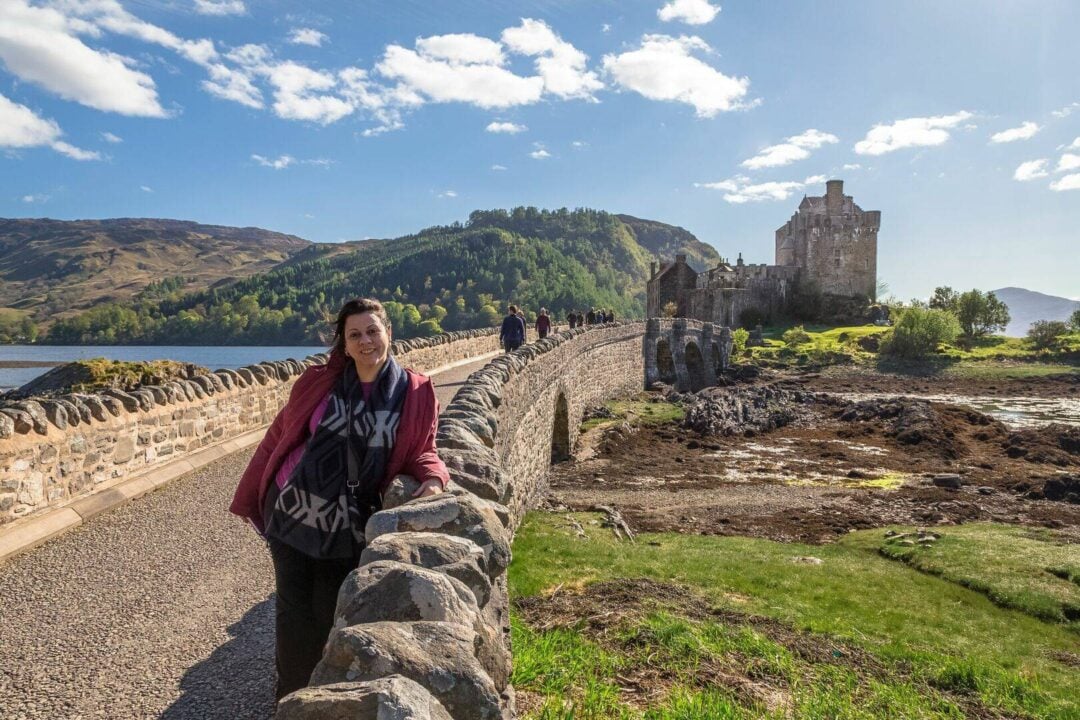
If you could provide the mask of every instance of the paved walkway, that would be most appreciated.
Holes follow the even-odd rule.
[[[169,720],[266,720],[273,712],[273,568],[262,541],[243,522],[224,511],[253,449],[227,457],[146,496],[97,517],[50,542],[0,565],[0,718],[56,720],[162,718]],[[467,376],[488,361],[482,360],[434,375],[440,402],[444,407]]]

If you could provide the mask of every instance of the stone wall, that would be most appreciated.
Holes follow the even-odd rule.
[[[15,402],[0,408],[0,525],[73,500],[118,483],[142,471],[160,466],[201,448],[268,426],[286,401],[295,378],[309,365],[326,361],[323,355],[305,359],[266,362],[235,370],[221,370],[186,381],[143,387],[130,393],[115,390],[93,395],[77,394]],[[496,330],[487,329],[443,334],[435,337],[394,342],[394,352],[403,365],[422,371],[499,349]]]
[[[729,364],[733,343],[732,333],[727,326],[715,326],[711,323],[684,318],[651,318],[647,321],[643,345],[645,388],[659,382],[674,384],[680,392],[696,391],[708,386],[715,385],[720,374]],[[668,376],[667,372],[674,372],[674,377]]]
[[[514,717],[514,696],[510,678],[509,601],[505,584],[512,534],[541,490],[553,458],[566,458],[586,407],[640,389],[643,369],[642,341],[645,322],[593,326],[561,332],[496,359],[472,375],[443,413],[436,441],[450,472],[452,483],[448,493],[410,501],[416,482],[399,475],[384,497],[384,509],[371,517],[366,529],[367,545],[358,568],[346,579],[338,598],[335,625],[323,657],[312,676],[312,686],[286,697],[280,705],[275,720],[405,717],[469,720],[507,719]]]

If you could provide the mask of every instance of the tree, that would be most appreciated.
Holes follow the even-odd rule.
[[[963,293],[957,298],[955,312],[963,332],[968,337],[982,336],[1003,328],[1008,324],[1010,317],[1008,306],[991,293],[974,289]]]
[[[1057,344],[1059,338],[1069,332],[1069,327],[1065,322],[1059,321],[1053,321],[1041,320],[1032,323],[1028,331],[1027,338],[1037,349],[1045,349],[1050,348]]]
[[[957,305],[960,295],[949,286],[936,287],[929,301],[929,308],[948,311],[956,313]]]
[[[1073,312],[1068,321],[1070,328],[1073,332],[1080,332],[1080,308],[1079,308]]]
[[[880,353],[903,358],[912,359],[925,357],[935,352],[940,344],[954,342],[961,330],[955,315],[940,309],[926,309],[913,307],[905,310],[901,313],[892,331],[881,345]]]

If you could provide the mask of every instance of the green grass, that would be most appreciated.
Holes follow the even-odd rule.
[[[919,570],[936,575],[984,594],[998,605],[1016,609],[1049,622],[1070,623],[1074,630],[1080,631],[1080,588],[1070,580],[1080,575],[1080,547],[1056,541],[1050,531],[1037,531],[1020,527],[985,524],[973,524],[959,527],[939,529],[940,539],[929,545],[904,546],[891,539],[878,542],[879,551],[886,557],[902,561]]]
[[[995,605],[986,595],[879,555],[883,530],[852,533],[835,544],[823,546],[781,544],[758,539],[671,534],[641,535],[635,545],[618,542],[587,513],[578,516],[590,537],[578,540],[563,516],[530,513],[516,535],[510,578],[512,596],[535,595],[561,584],[571,588],[606,579],[642,577],[689,586],[718,606],[767,616],[801,629],[863,648],[890,668],[906,668],[906,675],[863,682],[842,667],[835,677],[820,679],[819,669],[794,668],[796,680],[791,681],[791,667],[780,652],[765,667],[804,694],[792,691],[796,718],[960,717],[941,692],[969,696],[998,711],[1028,717],[1061,720],[1080,717],[1080,674],[1056,658],[1080,652],[1080,640],[1066,627]],[[714,688],[686,687],[673,693],[663,708],[653,708],[650,715],[618,714],[613,676],[630,658],[580,648],[588,640],[558,640],[579,662],[552,655],[543,663],[519,664],[544,633],[530,635],[519,623],[515,642],[515,683],[521,689],[543,693],[553,705],[535,718],[638,717],[661,718],[694,717],[677,708],[708,702],[720,707],[732,701]],[[669,656],[685,660],[701,649],[728,657],[743,654],[728,651],[713,629],[693,628],[692,637],[673,632],[672,621],[652,619],[668,626],[659,636]],[[770,717],[766,709],[742,704],[739,710],[717,710],[717,717]],[[562,696],[595,703],[596,711],[567,711]],[[792,558],[810,555],[823,559],[822,565],[795,563]],[[560,675],[548,684],[541,666],[557,668]],[[1034,563],[1049,566],[1061,558],[1052,553]],[[1016,537],[1003,533],[1000,542],[1011,543]],[[579,659],[601,657],[595,664]],[[532,666],[532,676],[518,675]]]
[[[628,421],[634,425],[660,425],[672,422],[681,422],[685,413],[683,407],[667,402],[652,402],[644,396],[638,399],[609,401],[604,405],[614,414],[616,418],[593,418],[582,423],[580,430],[584,431],[597,427],[623,421]]]
[[[989,378],[1034,377],[1062,373],[1080,372],[1075,363],[1080,355],[1080,332],[1061,337],[1057,348],[1038,350],[1022,338],[991,336],[958,342],[955,346],[942,346],[938,354],[921,362],[895,362],[863,348],[859,343],[861,339],[874,336],[883,337],[891,328],[871,325],[834,327],[821,325],[805,325],[804,329],[809,337],[807,342],[789,346],[781,338],[792,326],[775,326],[763,330],[766,346],[749,348],[749,356],[754,359],[798,365],[851,363],[884,365],[882,369],[928,373],[956,373]]]

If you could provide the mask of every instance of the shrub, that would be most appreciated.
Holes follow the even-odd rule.
[[[1028,331],[1027,336],[1028,341],[1032,343],[1036,349],[1044,349],[1052,347],[1057,343],[1058,339],[1069,332],[1069,327],[1065,322],[1059,321],[1053,321],[1041,320],[1032,323]]]
[[[811,342],[811,338],[802,325],[798,325],[788,330],[783,333],[782,338],[786,345],[793,347]]]
[[[961,329],[956,317],[947,311],[912,307],[904,311],[899,317],[892,331],[881,344],[881,353],[903,358],[917,358],[927,356],[935,352],[940,344],[954,342]]]
[[[746,349],[746,344],[749,338],[749,331],[743,328],[736,328],[732,334],[733,344],[732,353],[733,355],[740,354]]]

